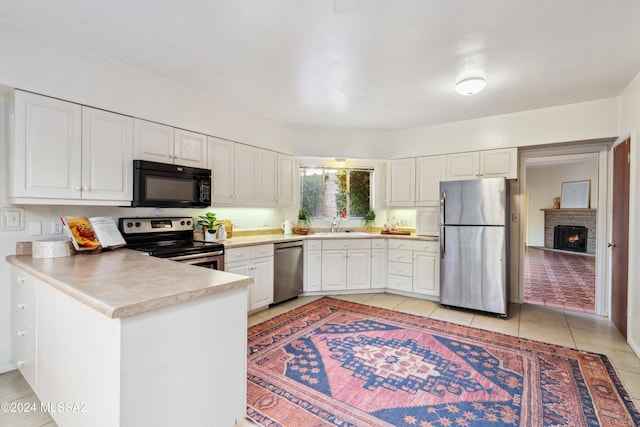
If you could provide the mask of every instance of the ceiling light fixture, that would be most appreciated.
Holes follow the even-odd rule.
[[[461,80],[455,84],[455,91],[462,95],[466,96],[476,94],[484,88],[486,84],[486,80],[481,77],[472,77]]]

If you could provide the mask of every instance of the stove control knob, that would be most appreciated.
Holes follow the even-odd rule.
[[[183,219],[180,223],[180,225],[184,226],[185,225],[185,221]]]
[[[133,223],[131,222],[127,222],[126,226],[129,228],[133,227]]]
[[[187,220],[186,224],[189,226],[193,223],[189,220]]]
[[[140,227],[141,225],[141,223],[140,222],[136,222],[135,225],[135,227]]]

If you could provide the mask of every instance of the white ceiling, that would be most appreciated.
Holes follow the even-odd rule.
[[[640,1],[636,0],[318,0],[60,0],[56,1],[0,0],[0,17],[139,68],[283,123],[324,127],[389,130],[415,127],[618,96],[640,70]],[[456,94],[452,88],[457,79],[476,73],[487,77],[487,87],[477,95],[467,97]]]

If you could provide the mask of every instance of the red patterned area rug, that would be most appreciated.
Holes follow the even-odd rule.
[[[640,414],[605,356],[573,349],[329,298],[323,298],[250,328],[248,335],[248,416],[260,425],[296,427],[323,426],[409,426],[413,427],[496,426],[637,426],[640,422]]]

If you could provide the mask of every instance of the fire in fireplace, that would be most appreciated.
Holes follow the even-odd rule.
[[[573,226],[559,225],[554,227],[554,249],[564,250],[578,252],[586,252],[588,231],[587,227],[579,226]]]

